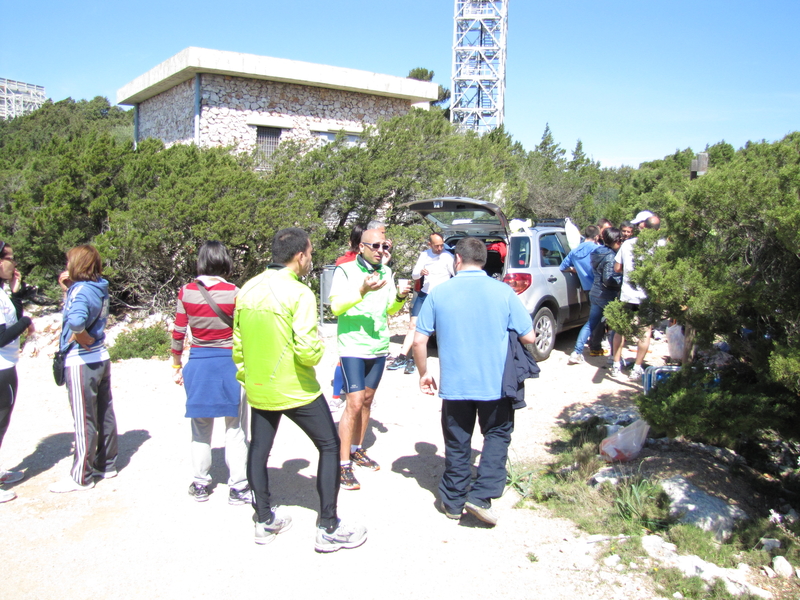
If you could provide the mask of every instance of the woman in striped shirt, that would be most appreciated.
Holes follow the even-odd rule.
[[[236,378],[236,368],[232,360],[232,320],[238,287],[226,281],[232,270],[232,260],[224,245],[215,241],[207,241],[200,247],[197,262],[197,279],[181,288],[178,295],[172,345],[174,381],[187,389],[186,417],[191,418],[193,478],[188,494],[200,503],[208,500],[211,477],[209,473],[212,461],[211,442],[214,418],[224,417],[226,426],[225,447],[225,458],[229,471],[229,503],[234,505],[249,504],[252,498],[246,475],[247,450],[246,431],[247,402]],[[182,366],[182,355],[188,326],[191,336],[191,348],[187,364]]]

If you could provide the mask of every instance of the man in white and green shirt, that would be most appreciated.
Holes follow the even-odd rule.
[[[338,318],[338,347],[343,373],[347,402],[339,423],[341,484],[343,489],[355,490],[361,488],[352,471],[353,464],[373,470],[379,470],[380,466],[368,456],[362,446],[369,420],[372,402],[383,372],[389,348],[388,316],[399,311],[407,297],[411,287],[397,291],[390,267],[381,264],[383,256],[390,248],[382,231],[367,230],[363,232],[357,260],[339,265],[334,273],[330,296],[331,309]]]

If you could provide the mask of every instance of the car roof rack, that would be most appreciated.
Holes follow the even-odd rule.
[[[537,220],[534,226],[549,227],[565,227],[566,223],[566,218],[553,218],[551,219],[545,219]]]

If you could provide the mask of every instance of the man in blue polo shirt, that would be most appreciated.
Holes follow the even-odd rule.
[[[439,352],[442,407],[442,424],[445,446],[445,469],[439,487],[442,510],[448,518],[459,519],[464,509],[486,523],[496,525],[497,519],[491,510],[491,500],[501,496],[506,482],[506,462],[514,421],[511,399],[501,398],[502,380],[508,346],[508,330],[514,330],[523,344],[535,342],[531,318],[511,287],[489,277],[482,269],[488,256],[485,244],[477,238],[463,238],[455,247],[455,277],[441,284],[431,291],[418,317],[413,347],[420,376],[420,388],[423,393],[433,395],[438,386],[427,368],[427,345],[429,337],[436,331]],[[469,489],[471,477],[471,439],[477,417],[484,439],[477,479]]]

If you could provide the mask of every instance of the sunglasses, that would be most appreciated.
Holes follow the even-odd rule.
[[[361,242],[362,245],[369,247],[375,250],[383,249],[385,252],[391,248],[391,245],[387,243],[378,243],[380,242],[372,243],[367,243]]]

